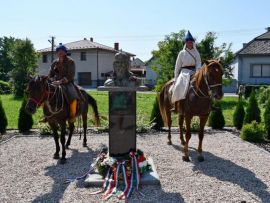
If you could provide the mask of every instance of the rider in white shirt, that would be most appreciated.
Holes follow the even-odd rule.
[[[180,105],[178,101],[185,99],[189,85],[190,80],[190,76],[197,70],[201,67],[201,58],[199,53],[196,48],[195,41],[190,32],[188,31],[185,37],[185,44],[183,50],[180,51],[177,58],[175,68],[174,76],[175,82],[173,87],[172,88],[172,96],[171,100],[175,107],[171,110],[173,111],[177,110],[175,109],[176,105]]]

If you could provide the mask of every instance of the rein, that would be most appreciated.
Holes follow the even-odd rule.
[[[29,101],[33,101],[39,108],[43,103],[48,107],[49,113],[52,115],[47,116],[45,115],[46,118],[49,118],[55,115],[56,114],[60,113],[64,108],[64,96],[63,91],[61,86],[55,86],[53,85],[55,88],[54,92],[51,92],[51,88],[49,82],[48,84],[48,80],[46,83],[47,87],[39,100],[32,98],[30,96]],[[55,96],[56,100],[56,105],[55,110],[53,110],[51,105],[50,102]],[[56,109],[59,105],[59,101],[58,98],[60,93],[61,95],[62,103],[59,109]],[[59,88],[59,92],[57,95],[57,91]],[[52,97],[51,95],[52,93]]]
[[[208,90],[208,92],[207,92],[208,94],[205,94],[200,88],[199,86],[197,89],[200,93],[203,96],[200,96],[196,90],[192,84],[191,87],[195,94],[200,98],[205,98],[209,99],[212,98],[212,89],[213,87],[222,86],[222,84],[220,83],[209,85],[209,83],[207,79],[207,77],[203,72],[203,77]]]

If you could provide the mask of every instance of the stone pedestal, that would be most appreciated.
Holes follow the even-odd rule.
[[[127,154],[132,150],[136,151],[136,91],[146,91],[149,89],[145,86],[133,87],[102,86],[97,88],[100,91],[109,91],[109,154],[113,157],[119,159]],[[141,184],[148,185],[153,185],[160,184],[159,178],[152,158],[149,157],[147,161],[151,166],[152,171],[146,173],[141,176]],[[96,172],[88,176],[85,181],[85,186],[101,186],[104,181],[101,175]]]

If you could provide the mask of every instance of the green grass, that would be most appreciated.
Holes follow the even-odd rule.
[[[138,125],[142,124],[145,125],[149,125],[150,121],[150,117],[154,100],[155,102],[156,93],[148,94],[141,93],[137,93],[137,121]],[[1,95],[2,102],[8,119],[8,129],[17,129],[18,115],[22,100],[14,99],[13,95]],[[101,118],[101,126],[108,126],[108,92],[94,91],[89,92],[97,101],[98,107]],[[238,98],[236,97],[224,97],[221,104],[222,106],[223,112],[225,119],[225,126],[233,126],[233,122],[232,120],[233,116],[233,112],[236,106]],[[41,107],[34,116],[34,128],[36,128],[39,120],[41,119],[43,114]],[[93,113],[91,109],[89,112],[88,126],[93,126],[93,122],[91,121]],[[177,126],[178,121],[177,120],[177,115],[173,115],[173,126]]]

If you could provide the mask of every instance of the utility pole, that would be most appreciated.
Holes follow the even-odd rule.
[[[51,36],[51,40],[47,40],[51,43],[51,62],[53,62],[54,58],[54,47],[55,41],[54,43],[55,37],[53,36]]]

